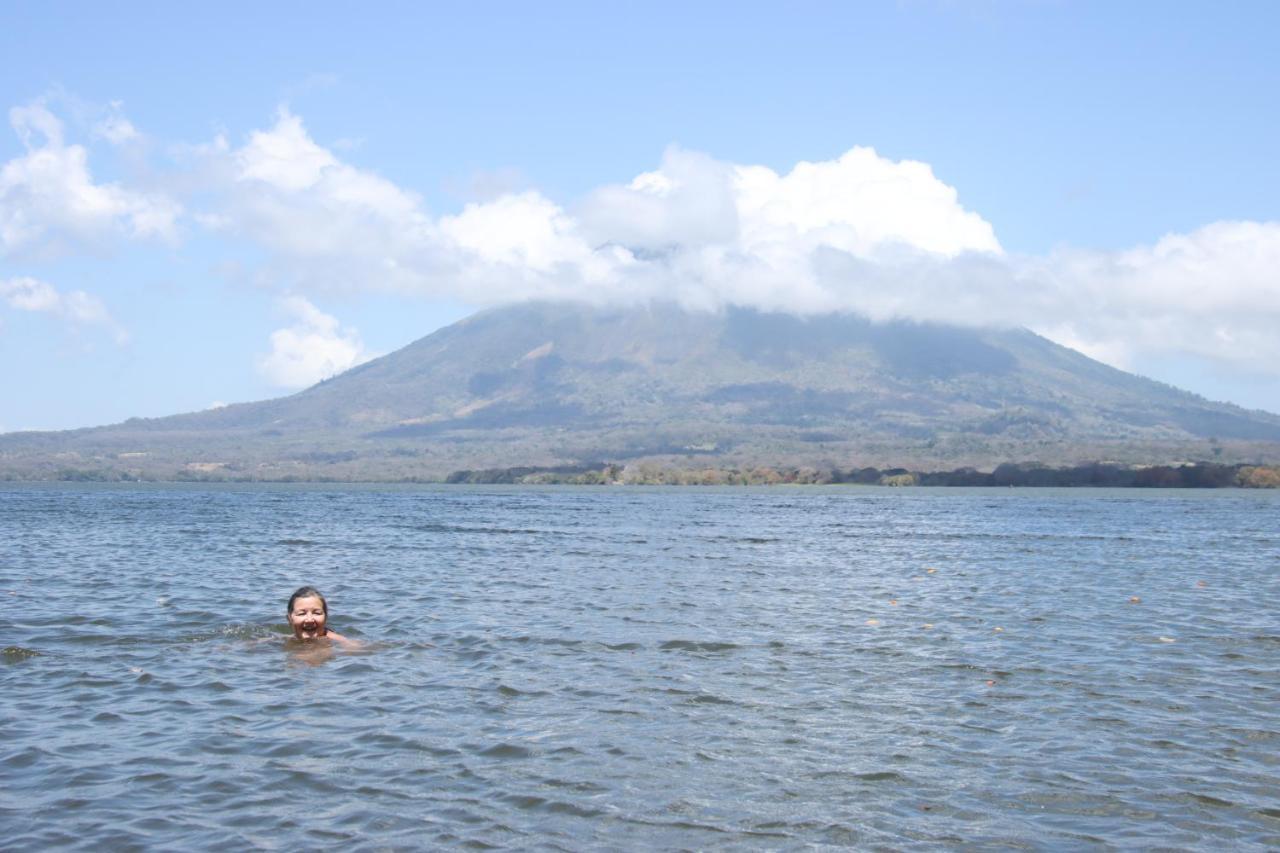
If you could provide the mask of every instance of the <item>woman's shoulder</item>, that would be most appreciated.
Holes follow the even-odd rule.
[[[358,640],[349,638],[331,630],[327,630],[325,633],[325,637],[330,640],[334,641],[347,646],[359,646],[360,644]]]

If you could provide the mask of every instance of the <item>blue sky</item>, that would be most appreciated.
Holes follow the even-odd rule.
[[[986,2],[372,5],[223,3],[196,11],[172,4],[5,3],[0,18],[0,268],[0,430],[79,427],[285,394],[327,373],[399,347],[479,308],[532,296],[576,296],[601,301],[671,298],[702,307],[730,303],[1027,326],[1106,361],[1215,398],[1280,412],[1280,221],[1278,5],[1270,4]]]

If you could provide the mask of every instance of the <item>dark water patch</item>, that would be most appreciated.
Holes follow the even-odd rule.
[[[450,523],[437,523],[417,524],[412,523],[396,525],[401,528],[419,532],[434,533],[461,534],[479,539],[488,536],[551,536],[560,537],[571,535],[563,531],[551,528],[517,528],[483,525],[465,525]]]
[[[526,759],[532,757],[534,753],[531,749],[515,744],[501,743],[482,748],[478,748],[474,750],[476,754],[488,758],[511,759]]]
[[[542,645],[557,646],[572,648],[576,648],[585,645],[585,641],[577,639],[560,637],[537,637],[526,635],[511,638],[511,641],[520,644],[533,643]]]
[[[736,644],[727,642],[682,640],[678,639],[666,641],[660,644],[658,648],[663,651],[683,651],[696,652],[719,653],[734,651],[741,647]]]
[[[51,757],[49,752],[34,746],[27,746],[9,754],[0,756],[0,766],[11,769],[21,769],[29,767],[44,759]]]
[[[1197,804],[1217,808],[1231,808],[1237,805],[1229,801],[1205,794],[1194,792],[1186,792],[1185,794],[1179,795],[1174,799],[1185,799]]]
[[[756,534],[750,535],[742,535],[711,534],[701,537],[707,541],[752,544],[767,544],[780,541],[778,537],[765,536]]]
[[[504,684],[499,684],[496,689],[499,694],[505,697],[513,698],[518,697],[537,697],[549,695],[549,691],[539,690],[521,689]]]

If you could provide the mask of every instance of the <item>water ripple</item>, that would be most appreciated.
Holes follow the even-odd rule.
[[[0,486],[0,814],[6,849],[263,848],[326,844],[362,849],[458,846],[491,849],[1073,848],[1099,846],[1260,849],[1280,847],[1280,657],[1280,538],[1274,533],[1280,494],[1047,491],[706,490],[261,486],[75,486]],[[304,581],[326,590],[335,628],[366,641],[363,651],[317,653],[285,644],[284,599]]]

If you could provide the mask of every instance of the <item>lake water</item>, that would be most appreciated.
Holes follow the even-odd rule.
[[[742,489],[3,485],[0,497],[0,849],[248,848],[793,849],[829,845],[893,849],[1142,847],[1268,849],[1280,844],[1280,493],[1231,491]],[[301,654],[285,646],[284,601],[303,582],[327,593],[331,627],[367,643],[359,653]]]

